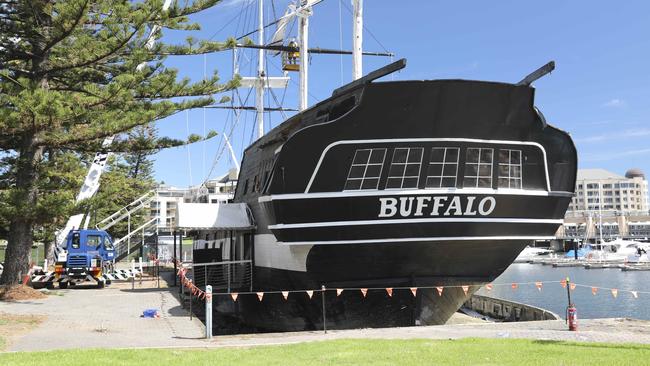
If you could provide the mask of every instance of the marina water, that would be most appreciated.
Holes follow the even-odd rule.
[[[499,277],[493,282],[494,286],[492,290],[488,291],[483,287],[478,294],[519,302],[543,308],[552,311],[564,318],[567,305],[567,290],[558,283],[544,283],[541,292],[536,288],[534,281],[559,281],[568,277],[575,284],[590,286],[586,287],[577,286],[571,293],[571,298],[578,310],[579,318],[602,318],[623,317],[650,320],[650,293],[639,293],[637,299],[628,291],[650,292],[650,271],[623,271],[619,269],[585,269],[581,267],[573,267],[555,268],[548,265],[521,263],[514,263]],[[614,298],[608,287],[618,289],[618,297]],[[591,286],[600,287],[596,295],[592,295]],[[510,285],[514,283],[526,283],[531,282],[512,289]]]

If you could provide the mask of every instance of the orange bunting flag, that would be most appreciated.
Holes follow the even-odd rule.
[[[284,298],[284,300],[287,300],[288,298],[289,292],[287,291],[282,291],[282,295]]]
[[[488,290],[486,291],[491,291],[493,289],[493,285],[490,283],[489,283],[485,285],[485,288]]]
[[[592,287],[591,289],[592,295],[596,296],[595,295],[597,294],[598,290],[598,288],[596,287]]]
[[[461,286],[464,293],[466,295],[468,294],[469,286],[465,285],[464,285],[462,286]]]
[[[312,290],[307,290],[306,292],[311,300],[312,297],[314,292],[313,290]]]
[[[634,298],[638,298],[638,292],[636,291],[631,291],[631,295],[632,294]]]
[[[535,282],[535,284],[536,288],[540,291],[542,290],[543,284],[542,282]]]
[[[391,288],[386,288],[386,291],[389,297],[392,297],[393,291],[393,289]]]
[[[366,297],[368,289],[366,288],[361,288],[360,290],[364,298]]]
[[[618,294],[618,290],[616,289],[611,289],[611,292],[613,296],[614,297],[616,298]]]
[[[231,293],[231,298],[234,299],[232,300],[236,302],[238,297],[238,293]]]
[[[570,290],[575,290],[576,286],[576,284],[574,283],[570,283]]]
[[[512,289],[515,290],[518,288],[518,284],[516,283],[512,283],[511,286]]]
[[[442,295],[444,288],[445,287],[436,287],[436,291],[437,290],[439,296],[443,296]]]
[[[560,283],[564,289],[565,287],[566,289],[567,283],[566,279],[564,279],[560,281]]]
[[[262,301],[264,294],[264,292],[258,292],[256,293],[259,300],[260,301]]]
[[[417,289],[418,288],[410,288],[411,291],[414,297],[416,297]]]
[[[336,289],[337,298],[339,295],[340,297],[340,295],[343,291],[343,289]]]

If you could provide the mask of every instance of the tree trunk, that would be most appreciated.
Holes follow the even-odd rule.
[[[0,280],[0,284],[11,285],[18,284],[21,280],[21,276],[28,274],[30,257],[33,240],[31,223],[29,220],[15,219],[10,222],[10,230],[8,238],[8,244],[5,256],[5,262],[3,271]]]
[[[45,241],[44,246],[44,259],[46,259],[49,264],[54,264],[55,256],[55,251],[56,239],[51,239],[53,240],[49,240]],[[47,271],[47,268],[43,269]]]
[[[29,263],[33,239],[34,218],[33,211],[36,207],[37,202],[38,190],[36,183],[38,176],[37,165],[42,156],[42,148],[34,146],[34,135],[23,137],[24,143],[19,153],[16,170],[16,192],[12,203],[16,210],[16,214],[10,220],[7,249],[5,255],[4,269],[0,278],[0,284],[9,285],[18,284],[21,280],[21,276],[27,275],[29,270]]]

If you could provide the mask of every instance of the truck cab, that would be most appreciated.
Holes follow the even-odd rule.
[[[89,229],[82,230],[71,230],[68,234],[66,242],[67,257],[64,263],[58,263],[54,270],[57,275],[67,278],[59,283],[60,287],[65,288],[68,283],[76,284],[88,280],[93,280],[97,281],[99,287],[103,287],[105,283],[101,278],[103,272],[111,272],[115,255],[115,250],[110,236],[106,231]]]

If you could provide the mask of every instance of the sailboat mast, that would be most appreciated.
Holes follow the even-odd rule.
[[[362,47],[363,25],[363,14],[362,10],[363,6],[363,0],[353,0],[353,70],[353,80],[356,80],[362,77],[363,74],[362,69]]]
[[[264,84],[265,80],[264,63],[264,49],[260,47],[258,54],[258,78],[256,88],[256,106],[257,114],[256,118],[257,124],[257,133],[259,139],[264,135]],[[259,13],[258,36],[258,43],[260,46],[264,46],[264,28],[263,5],[263,0],[258,0],[259,6],[258,13]]]
[[[308,55],[308,41],[309,15],[299,13],[299,28],[300,48],[299,46],[301,65],[300,64],[299,85],[299,110],[301,111],[307,108],[308,78],[308,68],[309,64]]]

